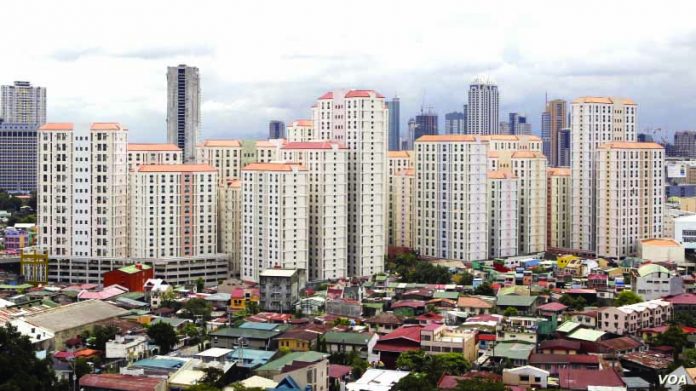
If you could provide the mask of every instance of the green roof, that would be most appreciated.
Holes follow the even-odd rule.
[[[386,281],[387,277],[386,275],[378,275],[375,277],[375,281]]]
[[[352,345],[367,345],[369,341],[373,336],[375,334],[369,333],[362,333],[340,332],[328,332],[324,334],[324,338],[327,343],[332,343]]]
[[[569,333],[581,326],[579,325],[581,324],[574,322],[570,321],[566,321],[560,325],[557,329],[558,332]]]
[[[600,338],[606,333],[602,331],[598,330],[588,329],[584,328],[580,328],[568,335],[568,338],[576,339],[581,340],[593,342],[597,341]]]
[[[640,277],[643,277],[649,274],[658,273],[662,273],[669,274],[669,270],[662,266],[655,264],[648,264],[642,266],[638,268],[638,273]]]
[[[530,344],[519,342],[499,342],[494,346],[493,351],[493,357],[499,357],[508,358],[512,360],[527,360],[532,352],[535,348],[535,344]]]
[[[367,308],[382,309],[383,309],[384,305],[384,303],[363,303],[363,307]]]
[[[33,287],[33,285],[29,284],[10,285],[6,284],[0,284],[0,290],[15,290],[28,289]]]
[[[289,353],[258,368],[257,371],[280,371],[285,366],[293,362],[293,361],[310,362],[310,363],[317,362],[329,356],[327,355],[329,354],[312,351],[308,351],[304,352],[297,352]]]
[[[496,303],[498,307],[528,307],[534,304],[537,299],[537,296],[525,296],[507,295],[497,297],[497,303]]]
[[[133,274],[138,272],[142,270],[148,270],[152,267],[146,264],[140,264],[141,268],[140,269],[134,264],[135,265],[131,265],[120,268],[119,271],[129,274]]]
[[[254,339],[261,339],[265,340],[270,339],[282,333],[281,331],[273,330],[267,331],[269,330],[248,329],[238,328],[223,328],[209,334],[212,336],[223,337],[230,337],[235,338],[242,337]]]
[[[436,299],[446,299],[457,300],[459,296],[459,292],[440,291],[436,291],[435,293],[434,291],[433,298]]]

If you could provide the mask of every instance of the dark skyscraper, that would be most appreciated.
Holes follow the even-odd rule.
[[[526,114],[522,113],[516,113],[512,112],[514,113],[509,113],[509,134],[516,135],[526,135],[531,134],[531,124],[527,122]]]
[[[557,135],[558,139],[558,149],[557,154],[558,158],[557,167],[570,167],[571,155],[571,137],[570,128],[564,128],[560,129]]]
[[[543,112],[541,120],[541,135],[543,146],[542,152],[546,157],[549,162],[550,162],[552,154],[551,135],[551,127],[550,112]]]
[[[200,131],[200,117],[201,95],[199,71],[196,67],[187,66],[182,64],[176,67],[168,67],[167,74],[168,97],[167,104],[167,137],[168,143],[176,145],[182,149],[185,163],[195,161],[197,156],[196,150]]]
[[[285,134],[285,126],[284,122],[277,120],[271,120],[269,123],[269,139],[281,139],[286,137]]]
[[[395,151],[400,150],[400,102],[398,97],[394,97],[393,99],[386,102],[389,113],[389,122],[388,145],[388,149],[391,151]]]
[[[674,134],[674,150],[675,156],[684,157],[696,157],[696,131],[690,130],[692,131],[679,131]]]
[[[416,124],[413,141],[424,135],[434,135],[438,134],[438,115],[431,110],[425,111],[421,108],[421,113],[417,115],[415,119]]]
[[[561,167],[560,160],[558,154],[561,149],[559,142],[559,132],[569,126],[567,104],[566,100],[557,99],[546,102],[545,112],[542,115],[542,138],[546,144],[548,139],[550,156],[547,156],[549,162],[549,166],[554,167]],[[548,136],[544,140],[544,134]]]

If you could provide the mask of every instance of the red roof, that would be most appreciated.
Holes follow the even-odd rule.
[[[328,372],[329,376],[329,378],[333,378],[336,379],[341,378],[345,376],[351,372],[352,368],[349,366],[334,364],[329,364]]]
[[[627,336],[620,337],[597,342],[599,345],[604,347],[610,350],[621,351],[636,349],[644,344],[642,342]]]
[[[607,275],[594,273],[587,276],[588,280],[597,279],[605,280],[609,278],[608,277]]]
[[[565,290],[565,293],[572,294],[595,294],[597,293],[595,289],[588,289],[575,288],[571,289]]]
[[[640,331],[651,333],[660,334],[666,332],[669,327],[669,325],[661,325],[663,326],[659,326],[650,328],[645,328]],[[696,328],[691,327],[687,326],[681,326],[682,331],[686,334],[695,334],[696,332]]]
[[[553,340],[548,340],[540,342],[540,349],[544,350],[545,349],[558,349],[575,350],[579,350],[582,344],[578,341],[572,341],[564,339],[555,339]]]
[[[496,335],[492,334],[477,334],[477,340],[480,341],[496,341]]]
[[[333,99],[333,92],[330,91],[323,94],[323,95],[318,98],[319,99],[321,100],[326,99]]]
[[[614,369],[611,368],[599,370],[593,369],[575,369],[561,368],[559,371],[559,384],[561,388],[573,390],[587,390],[589,386],[621,387],[625,387],[625,385],[621,378]]]
[[[427,320],[436,321],[441,321],[444,317],[441,315],[434,313],[426,313],[415,318],[420,321],[429,321]]]
[[[420,350],[420,345],[416,346],[412,346],[404,345],[400,343],[383,343],[377,342],[372,350],[382,352],[394,352],[399,353],[407,351],[411,351]]]
[[[692,293],[685,293],[677,295],[662,298],[662,300],[678,305],[696,305],[696,294]]]
[[[125,391],[154,391],[165,380],[157,378],[116,374],[86,374],[78,380],[81,387],[87,387],[99,389],[103,389]]]
[[[410,307],[411,308],[421,308],[426,306],[426,305],[425,301],[417,300],[402,300],[394,303],[393,303],[391,307],[394,308]]]
[[[532,353],[529,358],[529,365],[542,364],[576,364],[599,365],[599,357],[591,355],[583,355],[575,354],[577,355],[554,354],[546,354]]]
[[[419,343],[420,343],[421,339],[420,332],[423,327],[416,325],[411,325],[407,326],[403,326],[379,338],[379,343],[390,341],[396,341],[400,339],[404,339]]]
[[[307,142],[289,142],[283,145],[281,149],[325,149],[329,150],[334,148],[335,145],[339,149],[347,149],[347,147],[344,143],[333,141],[309,141]]]
[[[350,90],[347,94],[346,92],[345,98],[369,98],[370,96],[374,94],[376,98],[384,98],[384,96],[380,94],[373,90]]]
[[[568,308],[568,307],[561,303],[557,302],[551,302],[538,307],[537,306],[538,310],[545,311],[563,311]]]

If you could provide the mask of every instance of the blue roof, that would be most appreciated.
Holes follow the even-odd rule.
[[[302,389],[295,380],[290,376],[285,376],[278,384],[273,390],[278,391],[303,391],[303,387]]]
[[[185,361],[173,358],[150,358],[144,359],[134,362],[131,366],[140,367],[154,368],[169,369],[176,369],[181,367],[185,362]]]
[[[251,329],[262,330],[271,331],[275,329],[278,325],[278,324],[271,323],[251,322],[246,322],[239,326],[239,328],[246,329]]]
[[[243,362],[238,363],[239,366],[249,368],[254,368],[265,364],[272,359],[272,357],[277,353],[274,351],[270,351],[251,349],[236,349],[227,355],[228,359],[235,360],[239,360]]]

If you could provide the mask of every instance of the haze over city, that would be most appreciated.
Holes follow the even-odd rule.
[[[69,2],[26,1],[4,4],[3,28],[18,35],[0,42],[4,59],[0,67],[5,80],[27,80],[49,88],[48,121],[90,122],[96,119],[117,120],[128,126],[133,141],[163,141],[166,110],[166,66],[182,63],[199,67],[201,73],[203,137],[263,138],[270,119],[288,121],[309,116],[309,104],[328,88],[374,88],[388,97],[400,96],[402,130],[423,104],[434,109],[442,122],[445,113],[462,109],[469,83],[478,73],[492,76],[500,87],[501,117],[510,112],[525,112],[537,135],[546,92],[550,99],[592,95],[630,96],[641,105],[640,128],[661,128],[668,132],[693,128],[696,101],[689,94],[696,86],[696,73],[691,66],[696,58],[696,27],[692,23],[693,7],[689,2],[672,3],[669,7],[654,7],[654,1],[612,2],[586,1],[569,10],[565,3],[496,1],[474,4],[449,1],[430,3],[356,1],[339,8],[322,1],[226,3],[196,3],[160,1],[99,3],[83,1]]]

